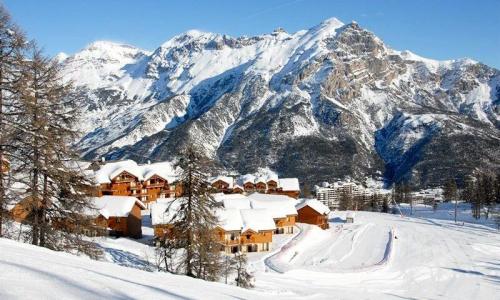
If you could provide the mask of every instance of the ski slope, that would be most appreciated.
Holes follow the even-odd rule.
[[[418,217],[402,217],[395,215],[365,212],[358,212],[354,224],[331,223],[331,228],[324,232],[306,225],[301,226],[303,231],[278,253],[267,258],[268,272],[257,274],[257,288],[261,290],[285,291],[292,294],[310,298],[328,298],[328,296],[345,299],[391,299],[410,298],[421,299],[497,299],[500,294],[500,234],[493,228],[478,224],[455,225],[453,221]],[[333,213],[332,219],[345,218],[345,213]],[[439,214],[442,217],[449,214]]]
[[[330,229],[324,231],[306,224],[298,224],[295,234],[274,236],[272,252],[249,253],[249,268],[254,274],[256,287],[252,290],[244,290],[231,285],[206,282],[185,277],[155,272],[148,263],[154,250],[145,240],[113,239],[103,239],[98,242],[105,250],[107,262],[98,262],[64,253],[59,253],[0,238],[0,299],[53,298],[76,299],[176,299],[180,298],[199,299],[341,299],[499,299],[500,291],[500,235],[490,220],[478,222],[470,218],[470,211],[467,205],[461,205],[458,218],[466,222],[453,223],[453,206],[445,203],[436,213],[429,207],[418,207],[412,217],[378,213],[357,212],[354,224],[344,224],[345,212],[333,212],[330,217]],[[144,228],[146,237],[151,233],[149,228]],[[409,211],[403,206],[404,213]]]

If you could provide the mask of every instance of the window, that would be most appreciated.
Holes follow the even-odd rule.
[[[121,221],[121,219],[119,218],[118,219],[117,217],[116,222],[118,225]]]

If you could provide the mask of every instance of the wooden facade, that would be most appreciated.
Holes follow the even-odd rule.
[[[247,192],[251,192],[255,191],[255,187],[254,183],[250,182],[245,182],[243,186],[246,193]]]
[[[218,240],[221,245],[221,250],[228,254],[232,253],[241,252],[254,252],[269,251],[271,247],[273,231],[269,230],[257,232],[249,229],[244,232],[236,231],[226,231],[218,226],[216,229],[216,233]]]
[[[127,217],[122,217],[110,216],[107,218],[101,215],[97,217],[95,223],[99,226],[105,227],[109,230],[109,235],[113,236],[122,237],[130,237],[138,239],[142,237],[142,224],[141,207],[136,203]]]
[[[211,184],[212,188],[213,188],[218,192],[228,193],[232,192],[232,189],[230,187],[230,183],[227,182],[223,180],[217,180]]]
[[[276,218],[274,219],[276,226],[276,228],[274,232],[276,234],[291,234],[294,232],[293,229],[296,222],[296,215],[290,215],[284,218]]]
[[[167,198],[182,195],[182,186],[172,185],[165,179],[157,175],[154,175],[145,180],[141,181],[135,176],[127,171],[123,171],[112,179],[110,183],[101,184],[96,195],[100,197],[105,195],[120,196],[134,196],[146,204],[156,201],[159,198]]]
[[[309,206],[305,206],[297,210],[298,212],[297,222],[309,224],[316,225],[323,229],[325,229],[329,228],[328,219],[328,215],[326,214],[322,214],[315,210]]]

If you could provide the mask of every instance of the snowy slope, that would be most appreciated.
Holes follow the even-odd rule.
[[[331,179],[328,174],[359,176],[384,172],[389,182],[410,179],[417,185],[438,185],[447,169],[458,170],[460,177],[478,167],[475,163],[479,157],[483,168],[498,168],[500,153],[500,71],[469,59],[438,61],[421,57],[409,51],[397,51],[387,46],[377,37],[354,22],[346,25],[333,17],[307,30],[290,33],[281,30],[255,37],[232,37],[220,34],[192,30],[174,37],[151,52],[111,42],[97,42],[63,60],[63,72],[78,88],[84,102],[83,136],[78,146],[87,158],[133,158],[137,160],[169,160],[189,143],[195,143],[227,167],[246,173],[253,173],[260,167],[270,166],[283,176],[300,177],[301,181],[312,183]],[[443,159],[442,149],[450,149],[449,159]],[[473,157],[463,159],[465,150],[474,152]],[[441,166],[429,172],[427,163]],[[306,165],[305,170],[293,166]]]
[[[277,268],[278,273],[271,271],[257,274],[257,288],[263,290],[287,291],[298,295],[321,298],[321,294],[344,299],[399,299],[403,298],[420,299],[496,299],[500,292],[500,269],[497,263],[500,259],[500,237],[497,231],[489,227],[477,224],[466,223],[462,226],[451,223],[449,211],[442,211],[435,214],[426,209],[426,217],[410,218],[378,213],[358,212],[354,224],[331,223],[331,228],[327,231],[321,231],[304,224],[302,232],[279,252],[268,259],[270,270]],[[331,214],[333,220],[345,219],[345,212]],[[388,232],[392,229],[397,238],[388,243]],[[441,219],[433,219],[434,214]]]
[[[271,295],[246,290],[223,284],[211,283],[193,279],[183,276],[177,276],[164,273],[148,272],[120,266],[110,263],[98,262],[64,253],[59,253],[29,245],[5,239],[0,239],[0,264],[2,272],[0,274],[0,299],[7,299],[234,299],[239,298],[252,299],[271,299]]]

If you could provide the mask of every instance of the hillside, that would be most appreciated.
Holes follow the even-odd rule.
[[[234,299],[240,297],[265,299],[267,295],[222,284],[211,283],[182,276],[178,276],[162,273],[148,272],[116,265],[111,263],[94,261],[86,258],[74,256],[66,253],[60,253],[5,239],[0,239],[0,264],[2,271],[0,275],[0,299],[154,299]]]
[[[106,157],[110,159],[130,158],[138,160],[169,160],[189,143],[197,144],[226,167],[243,173],[254,172],[259,167],[269,166],[284,176],[300,177],[301,182],[315,183],[343,176],[383,175],[387,181],[411,180],[413,184],[421,186],[441,184],[450,173],[462,176],[477,168],[500,169],[500,74],[498,70],[469,59],[438,61],[424,58],[410,52],[391,49],[380,39],[354,22],[346,25],[333,17],[316,26],[292,34],[280,29],[268,34],[252,37],[234,37],[194,30],[178,35],[151,52],[126,45],[103,41],[95,42],[81,51],[62,60],[65,78],[74,82],[83,101],[84,119],[81,123],[84,134],[78,145],[87,159]]]
[[[459,208],[459,225],[453,223],[453,205],[445,202],[434,212],[430,206],[416,206],[413,218],[381,213],[357,212],[354,224],[343,223],[346,212],[333,212],[330,216],[330,229],[324,231],[311,225],[299,224],[295,234],[275,235],[271,252],[248,253],[249,269],[255,276],[255,288],[251,290],[238,289],[233,285],[206,282],[181,276],[138,270],[146,268],[146,261],[153,259],[154,248],[136,240],[127,239],[102,238],[97,241],[106,251],[105,259],[110,262],[98,262],[64,253],[60,253],[0,238],[0,299],[50,298],[79,299],[152,299],[354,299],[495,299],[500,292],[500,237],[491,220],[473,220],[470,214],[470,205],[462,204]],[[149,223],[145,222],[144,231],[146,236],[153,234]],[[409,208],[402,208],[407,213]]]

